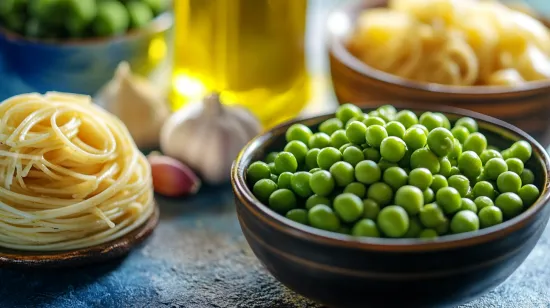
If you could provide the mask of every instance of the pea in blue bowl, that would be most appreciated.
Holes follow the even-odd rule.
[[[60,91],[93,95],[107,82],[111,79],[118,64],[122,61],[128,61],[135,72],[144,75],[152,74],[167,57],[168,49],[167,44],[173,24],[173,16],[171,11],[158,16],[146,27],[131,31],[122,36],[62,41],[52,41],[29,39],[0,28],[0,101],[17,94],[32,92]]]
[[[480,131],[487,137],[489,144],[505,149],[515,141],[526,140],[533,148],[533,155],[525,165],[535,173],[535,184],[542,190],[539,199],[519,216],[497,225],[474,232],[446,235],[432,240],[416,239],[397,239],[357,237],[321,230],[295,222],[271,210],[254,196],[246,183],[246,170],[251,163],[263,158],[268,153],[279,150],[285,145],[285,131],[294,123],[301,123],[315,129],[321,123],[335,115],[331,114],[293,121],[279,126],[253,139],[241,152],[234,163],[231,173],[231,179],[239,222],[244,235],[254,253],[272,275],[289,288],[305,296],[330,307],[452,307],[472,300],[491,290],[506,280],[521,264],[533,249],[545,229],[550,216],[550,158],[542,146],[525,132],[505,122],[478,113],[450,107],[410,104],[393,104],[398,109],[408,109],[420,114],[426,111],[442,112],[453,122],[464,116],[474,118],[478,123]]]

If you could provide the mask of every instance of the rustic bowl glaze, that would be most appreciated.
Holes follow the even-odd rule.
[[[255,198],[246,183],[245,170],[254,161],[263,158],[265,154],[283,147],[286,128],[295,123],[302,123],[313,128],[334,115],[327,115],[291,122],[277,127],[254,139],[245,147],[237,158],[232,169],[231,179],[235,196],[238,218],[243,232],[252,250],[273,276],[294,291],[330,307],[434,307],[451,306],[469,301],[496,287],[514,272],[530,253],[544,230],[550,215],[548,203],[550,197],[549,182],[550,159],[544,149],[530,136],[516,127],[493,118],[469,111],[448,107],[411,104],[400,106],[418,113],[428,110],[441,112],[447,115],[452,122],[465,115],[477,119],[480,129],[487,137],[490,144],[503,148],[520,139],[528,141],[533,149],[533,155],[526,165],[536,173],[536,185],[541,188],[541,195],[536,203],[520,215],[499,225],[472,233],[449,235],[434,240],[362,238],[324,231],[294,222],[272,211]]]
[[[387,6],[387,0],[366,0],[348,3],[334,10],[328,18],[328,50],[330,61],[330,69],[335,93],[340,104],[349,102],[362,106],[374,106],[377,101],[402,101],[424,103],[431,106],[448,105],[471,110],[495,117],[517,126],[546,144],[549,136],[550,100],[550,81],[531,82],[515,87],[491,86],[473,86],[463,87],[432,84],[411,81],[372,68],[356,58],[347,50],[346,46],[350,33],[354,30],[356,19],[364,9]]]
[[[113,241],[91,247],[69,251],[49,252],[41,252],[19,251],[0,247],[0,268],[16,268],[20,269],[37,268],[69,268],[92,264],[122,257],[128,254],[132,248],[140,244],[153,232],[159,221],[159,209],[156,203],[153,214],[139,227],[133,231]]]

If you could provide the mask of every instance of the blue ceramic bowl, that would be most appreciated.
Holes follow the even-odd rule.
[[[0,29],[0,101],[13,95],[34,91],[41,92],[52,91],[61,91],[93,95],[107,82],[111,79],[118,64],[122,61],[128,61],[135,72],[145,75],[151,74],[166,57],[168,50],[167,43],[173,23],[173,13],[167,12],[154,19],[148,27],[130,32],[123,36],[63,41],[32,40],[5,30]]]

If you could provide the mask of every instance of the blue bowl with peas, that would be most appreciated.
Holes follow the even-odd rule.
[[[275,128],[253,139],[241,152],[233,165],[231,177],[239,221],[244,235],[255,254],[272,274],[290,289],[330,307],[446,307],[467,302],[498,286],[516,270],[537,243],[550,217],[549,190],[550,158],[544,149],[528,134],[505,122],[474,112],[443,106],[437,108],[414,105],[384,105],[376,109],[364,110],[345,103],[333,114],[293,121]]]
[[[0,5],[0,92],[0,100],[17,94],[32,92],[60,91],[93,95],[112,78],[117,65],[123,61],[129,62],[134,72],[147,76],[156,72],[167,57],[167,44],[173,22],[169,0],[138,0],[132,1],[112,0],[108,1],[92,0],[1,0]]]

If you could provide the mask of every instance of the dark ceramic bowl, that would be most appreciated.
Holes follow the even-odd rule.
[[[155,73],[167,57],[169,40],[173,23],[173,17],[171,12],[167,12],[160,15],[144,28],[133,30],[121,36],[98,38],[75,39],[60,41],[55,41],[25,38],[19,35],[0,28],[0,101],[14,95],[31,92],[37,92],[58,91],[93,95],[112,78],[118,64],[122,61],[127,61],[134,72],[146,76]]]
[[[255,198],[246,183],[245,170],[253,161],[264,158],[265,154],[283,148],[286,128],[295,123],[302,123],[313,128],[334,115],[326,115],[291,122],[277,127],[255,138],[245,147],[237,158],[232,169],[231,177],[240,225],[249,244],[256,255],[270,272],[287,287],[307,297],[331,307],[412,307],[451,306],[469,301],[498,286],[518,268],[539,240],[550,216],[549,187],[550,158],[543,148],[531,137],[520,129],[496,119],[476,113],[450,107],[420,107],[417,103],[401,106],[419,113],[427,110],[443,112],[452,122],[460,117],[469,116],[477,120],[481,131],[486,135],[490,144],[504,148],[521,139],[528,141],[533,149],[532,158],[525,164],[536,174],[536,185],[541,188],[541,195],[537,202],[520,215],[499,225],[471,233],[444,236],[433,240],[409,239],[358,238],[346,235],[324,231],[294,222],[274,212]]]
[[[387,6],[387,0],[357,0],[351,2],[347,2],[333,11],[328,18],[328,50],[332,82],[337,99],[341,103],[353,103],[363,107],[371,106],[378,101],[389,101],[402,100],[413,103],[429,104],[431,106],[448,105],[471,110],[495,117],[517,126],[532,135],[537,139],[545,144],[550,143],[550,134],[548,120],[550,116],[550,80],[529,82],[515,87],[495,86],[453,86],[423,83],[408,80],[373,68],[364,63],[349,52],[347,48],[350,34],[354,31],[357,19],[363,10]]]

